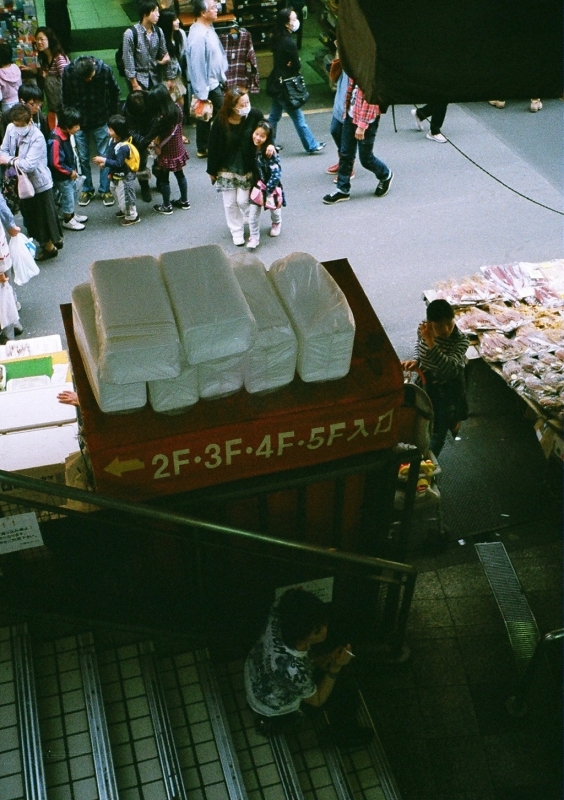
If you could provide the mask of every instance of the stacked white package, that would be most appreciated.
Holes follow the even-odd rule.
[[[229,257],[230,262],[257,324],[257,336],[253,345],[246,355],[244,383],[246,390],[250,393],[269,391],[286,385],[292,381],[295,373],[298,347],[296,336],[286,313],[268,277],[263,263],[253,254],[242,254]]]
[[[138,256],[127,258],[95,262],[90,268],[100,355],[99,364],[101,378],[110,383],[122,384],[157,380],[177,377],[180,372],[180,343],[170,303],[156,259],[151,256]]]
[[[239,353],[234,355],[198,364],[197,368],[198,376],[198,389],[200,397],[204,399],[212,399],[229,396],[237,392],[242,388],[244,383],[245,353]]]
[[[355,321],[345,295],[323,266],[310,254],[295,252],[273,263],[268,274],[291,320],[298,339],[297,371],[304,382],[317,382],[341,378],[349,373],[355,332]]]
[[[72,306],[74,335],[93,394],[101,410],[107,413],[126,411],[142,408],[146,404],[147,398],[146,384],[141,382],[119,385],[108,383],[101,378],[99,367],[99,352],[96,327],[94,303],[91,287],[87,282],[75,287],[72,292]]]
[[[160,263],[188,363],[192,365],[213,361],[244,352],[252,345],[256,331],[256,324],[226,256],[220,245],[206,245],[199,247],[165,253],[160,256]]]
[[[198,367],[185,365],[181,369],[179,376],[174,378],[148,382],[148,388],[149,400],[154,411],[161,413],[179,411],[193,406],[199,400],[198,387]]]

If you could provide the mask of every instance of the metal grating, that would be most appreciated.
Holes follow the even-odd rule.
[[[516,661],[518,670],[522,673],[533,655],[540,635],[536,621],[503,543],[499,542],[477,543],[475,547],[503,618],[509,637]]]

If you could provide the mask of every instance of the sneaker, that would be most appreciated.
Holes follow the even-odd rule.
[[[269,236],[274,237],[276,237],[280,235],[281,229],[281,223],[277,223],[279,224],[272,224],[272,225],[269,232]]]
[[[95,191],[84,191],[80,193],[78,204],[81,206],[88,206],[91,201],[95,195]]]
[[[338,191],[332,194],[328,194],[323,197],[323,203],[330,205],[350,200],[350,195],[342,192]]]
[[[121,219],[125,218],[125,212],[121,210],[119,210],[115,213],[115,217],[119,219]]]
[[[124,218],[121,223],[122,226],[128,226],[136,224],[140,222],[140,217],[138,213],[134,218],[130,219]]]
[[[154,211],[161,214],[166,215],[170,215],[173,213],[173,209],[172,205],[170,205],[166,206],[162,204],[158,204],[153,206]]]
[[[189,200],[183,201],[179,199],[174,199],[176,200],[172,200],[171,205],[175,208],[186,210],[190,208],[190,204]]]
[[[418,117],[416,108],[412,108],[410,112],[413,118],[414,122],[416,126],[419,131],[423,131],[424,129],[423,121]]]
[[[503,109],[505,106],[505,101],[497,100],[488,101],[489,104],[499,109]]]
[[[259,245],[259,239],[251,236],[248,241],[247,245],[247,249],[252,250],[256,249]]]
[[[101,193],[101,197],[103,202],[103,205],[107,207],[113,206],[115,203],[115,199],[111,192],[107,192],[105,193]]]
[[[540,111],[543,108],[542,103],[540,99],[531,99],[530,106],[530,111],[533,113]]]
[[[23,334],[23,328],[20,324],[16,323],[15,325],[14,323],[14,334],[15,336],[19,336]]]
[[[380,181],[375,191],[375,196],[380,198],[386,195],[389,191],[390,186],[394,176],[393,172],[390,172],[388,178]]]
[[[141,197],[144,202],[151,202],[152,198],[151,190],[150,189],[148,184],[141,187]]]
[[[320,142],[314,149],[308,152],[308,154],[312,155],[320,153],[326,146],[326,142]]]
[[[80,231],[85,229],[85,225],[81,223],[73,216],[71,219],[62,223],[62,227],[69,230]]]
[[[208,153],[206,148],[206,150],[197,150],[196,156],[201,159],[207,158]]]
[[[330,166],[326,169],[326,173],[329,174],[335,175],[338,173],[339,167],[339,161],[335,164]]]
[[[84,215],[79,215],[75,213],[74,218],[77,222],[81,223],[85,223],[88,221],[88,217]]]
[[[244,236],[236,237],[234,235],[233,240],[233,244],[236,246],[242,246],[246,243],[245,242]]]
[[[434,141],[438,143],[446,143],[447,139],[443,134],[439,132],[438,134],[433,134],[429,131],[426,136],[426,138],[427,138]]]
[[[349,178],[349,180],[352,180],[356,177],[354,169]],[[338,176],[333,179],[334,184],[338,182]]]

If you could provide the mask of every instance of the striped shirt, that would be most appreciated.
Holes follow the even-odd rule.
[[[455,326],[449,338],[436,338],[434,347],[430,349],[420,335],[415,348],[415,358],[428,381],[442,383],[448,382],[460,376],[463,372],[466,360],[466,354],[469,344],[469,339]]]

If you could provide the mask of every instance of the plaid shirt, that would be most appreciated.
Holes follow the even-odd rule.
[[[353,124],[357,127],[366,130],[369,126],[380,114],[380,106],[367,103],[364,98],[364,95],[360,88],[355,84],[353,79],[349,77],[345,101],[345,107],[343,119],[349,114],[353,93],[355,89],[354,98],[354,105],[352,108],[352,114]]]
[[[258,66],[250,32],[242,28],[238,32],[238,36],[235,40],[229,31],[218,34],[226,55],[229,66],[226,73],[226,83],[228,88],[241,87],[252,93],[260,92]],[[251,70],[246,69],[250,64]]]
[[[130,81],[135,78],[141,86],[147,89],[160,84],[158,73],[159,67],[156,61],[161,61],[167,52],[164,34],[158,26],[153,26],[151,33],[139,22],[135,26],[137,34],[137,47],[135,51],[133,32],[129,27],[123,35],[123,55],[126,78]],[[174,76],[169,63],[163,69],[165,79],[172,79]]]
[[[62,87],[63,106],[78,108],[81,115],[81,124],[83,128],[94,129],[105,125],[109,116],[117,112],[120,90],[111,68],[102,61],[91,56],[80,56],[63,70]],[[95,73],[91,81],[85,81],[78,78],[76,74],[76,64],[83,58],[91,58],[95,63]]]

